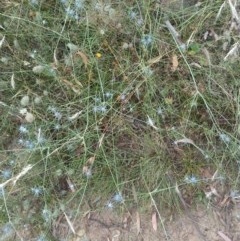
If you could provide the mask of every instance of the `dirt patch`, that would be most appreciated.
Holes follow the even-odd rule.
[[[61,233],[60,229],[67,227],[68,231],[65,230],[66,240],[83,241],[128,241],[126,240],[133,241],[161,241],[165,240],[174,241],[227,241],[224,238],[228,237],[232,241],[240,240],[240,203],[236,203],[230,207],[226,207],[219,209],[212,207],[205,207],[201,206],[192,211],[182,213],[182,215],[176,215],[176,217],[162,216],[160,221],[159,214],[157,220],[157,230],[154,231],[152,220],[152,215],[141,214],[135,210],[130,211],[121,215],[112,210],[104,210],[100,212],[96,212],[89,214],[84,218],[80,220],[75,220],[75,222],[63,218],[61,223],[55,231]],[[72,233],[71,224],[75,231],[75,235]],[[58,235],[54,237],[60,239]]]

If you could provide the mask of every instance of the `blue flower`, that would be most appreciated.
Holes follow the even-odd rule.
[[[54,127],[55,130],[60,130],[61,126],[60,124],[56,124]]]
[[[116,193],[113,198],[114,201],[118,203],[123,202],[123,198],[121,194],[122,193]]]
[[[56,111],[54,113],[55,118],[59,120],[62,118],[62,114],[60,112]]]
[[[52,112],[56,119],[57,118],[59,121],[62,117],[62,114],[54,107],[53,106],[49,106],[48,109],[51,113]]]
[[[94,106],[93,108],[93,112],[97,113],[99,111],[99,107],[98,106]]]
[[[10,169],[6,169],[2,171],[1,170],[1,174],[4,179],[9,179],[12,175],[12,171]]]
[[[43,192],[42,188],[40,187],[33,187],[35,188],[31,188],[31,192],[35,195],[33,196],[40,196]]]
[[[196,184],[198,181],[197,177],[196,177],[193,175],[189,176],[186,176],[185,178],[185,182],[189,183],[190,184]]]
[[[104,113],[108,110],[107,109],[105,105],[101,105],[99,106],[94,106],[93,108],[93,112],[98,113]]]
[[[23,145],[25,141],[24,141],[21,137],[18,141],[19,144]]]
[[[14,231],[11,224],[10,223],[6,223],[1,229],[2,230],[2,234],[4,237],[3,241],[4,240],[5,240],[11,236],[12,235]]]
[[[151,76],[153,74],[153,70],[149,67],[144,67],[143,69],[143,73],[147,76]]]
[[[39,4],[39,1],[37,0],[31,0],[31,5],[36,6],[40,5]]]
[[[237,190],[231,190],[230,193],[230,198],[231,196],[234,200],[234,198],[239,198],[240,196],[240,192]]]
[[[163,113],[162,109],[160,108],[162,107],[159,107],[156,112],[157,112],[157,114],[161,116]]]
[[[106,207],[111,210],[113,209],[114,205],[110,200],[108,203],[107,201]]]
[[[69,4],[68,3],[68,0],[60,0],[61,3],[65,5]]]
[[[21,134],[25,134],[29,132],[28,131],[26,127],[22,125],[19,127],[19,131]]]
[[[139,26],[143,25],[143,19],[142,18],[139,18],[136,20],[136,24]]]
[[[74,17],[76,21],[79,21],[80,17],[77,13]]]
[[[38,136],[37,139],[37,143],[40,144],[44,144],[44,143],[46,140],[44,137],[40,136]]]
[[[47,209],[43,209],[42,214],[43,217],[46,222],[50,222],[51,220],[52,213]]]
[[[65,9],[67,15],[71,17],[74,17],[75,13],[76,12],[72,9],[68,8]]]
[[[227,135],[225,133],[221,133],[219,136],[222,141],[226,143],[229,143],[231,140],[231,138]]]
[[[43,235],[41,235],[35,240],[38,241],[46,241],[47,240],[45,236],[46,235],[41,234]]]
[[[4,188],[2,187],[0,187],[0,198],[4,196]]]
[[[84,6],[81,0],[75,0],[75,7],[79,10],[85,9],[84,8]]]
[[[133,11],[129,11],[131,12],[129,14],[131,19],[136,19],[137,15],[137,13]]]
[[[101,98],[97,97],[95,97],[92,99],[96,102],[101,102]]]
[[[9,165],[14,166],[15,164],[15,160],[10,160],[9,163]]]
[[[26,140],[24,144],[26,148],[27,148],[31,150],[33,150],[35,146],[35,145],[32,141],[28,140]]]
[[[100,11],[101,10],[101,6],[98,2],[94,7],[95,10]]]
[[[110,98],[114,95],[110,92],[106,92],[105,95],[106,98]]]
[[[152,43],[153,41],[153,37],[151,35],[147,34],[148,35],[144,35],[141,40],[141,43],[146,47]]]
[[[53,114],[56,110],[57,111],[55,107],[51,106],[49,106],[47,110],[51,111]]]
[[[106,106],[102,105],[103,106],[99,106],[99,110],[101,113],[105,113],[107,110]]]

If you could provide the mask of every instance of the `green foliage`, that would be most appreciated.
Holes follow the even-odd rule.
[[[24,1],[4,2],[0,17],[0,41],[5,38],[0,47],[1,74],[0,87],[1,139],[0,144],[1,148],[0,181],[4,186],[4,192],[0,194],[1,224],[10,223],[20,237],[27,239],[40,237],[42,233],[59,240],[59,236],[51,230],[63,213],[74,219],[82,217],[86,211],[103,210],[110,207],[109,202],[113,202],[115,210],[120,211],[137,205],[140,209],[151,202],[152,197],[157,201],[159,209],[172,207],[179,208],[179,201],[174,184],[178,182],[180,191],[188,196],[189,203],[206,202],[205,191],[215,173],[215,181],[237,190],[239,166],[239,96],[237,89],[239,85],[238,60],[231,55],[229,61],[223,60],[235,42],[237,33],[233,30],[229,36],[224,33],[230,14],[223,12],[219,21],[214,21],[222,2],[213,3],[204,0],[200,6],[183,6],[174,11],[170,11],[171,7],[145,1],[135,4],[123,1],[115,4],[96,4],[90,1],[38,1]],[[31,233],[25,237],[21,231],[23,222],[30,224]],[[114,200],[115,193],[120,193],[124,200],[118,201]],[[165,25],[167,19],[179,36]],[[25,106],[21,100],[25,96],[29,96],[29,102]],[[30,164],[31,169],[13,181]],[[6,170],[11,170],[12,176],[8,178]],[[180,43],[186,43],[187,49],[182,48]],[[217,39],[212,34],[217,33],[221,38]],[[221,48],[223,44],[227,45],[227,50]],[[211,29],[211,34],[203,35]]]

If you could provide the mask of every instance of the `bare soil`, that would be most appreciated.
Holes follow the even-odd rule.
[[[68,236],[66,240],[77,241],[158,241],[168,240],[171,241],[236,241],[240,240],[240,203],[231,203],[226,206],[221,208],[215,208],[211,206],[207,207],[200,206],[191,211],[184,211],[181,215],[161,217],[161,221],[157,214],[157,230],[153,229],[152,214],[142,214],[135,210],[132,210],[127,213],[120,215],[113,211],[107,210],[99,212],[95,212],[87,215],[80,220],[76,220],[70,224],[65,217],[56,227],[55,234],[57,239],[60,240],[59,234],[63,235],[63,227],[67,228],[64,233]],[[75,234],[73,232],[70,227],[72,224]]]

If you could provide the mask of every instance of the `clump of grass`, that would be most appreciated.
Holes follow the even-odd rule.
[[[223,32],[229,30],[225,25],[231,15],[225,8],[215,23],[214,21],[221,6],[221,0],[213,4],[206,1],[200,6],[189,6],[171,12],[168,7],[160,4],[153,5],[145,2],[129,3],[123,1],[118,4],[107,4],[83,1],[43,1],[39,1],[4,3],[0,16],[1,38],[1,103],[1,183],[8,182],[1,189],[0,196],[2,200],[0,221],[3,228],[9,224],[18,238],[45,240],[57,235],[53,231],[53,224],[63,212],[75,220],[83,215],[87,204],[91,211],[109,209],[117,211],[133,207],[141,208],[149,203],[159,210],[163,208],[179,208],[179,197],[175,187],[176,183],[186,202],[193,205],[199,198],[207,200],[207,187],[214,181],[227,186],[232,190],[238,190],[239,152],[239,128],[238,73],[235,68],[237,60],[231,57],[231,61],[223,61],[237,34],[233,28],[226,38]],[[14,183],[7,181],[17,176],[29,164],[32,168]],[[31,228],[31,235],[22,232],[21,219]],[[166,27],[166,21],[171,24]]]

